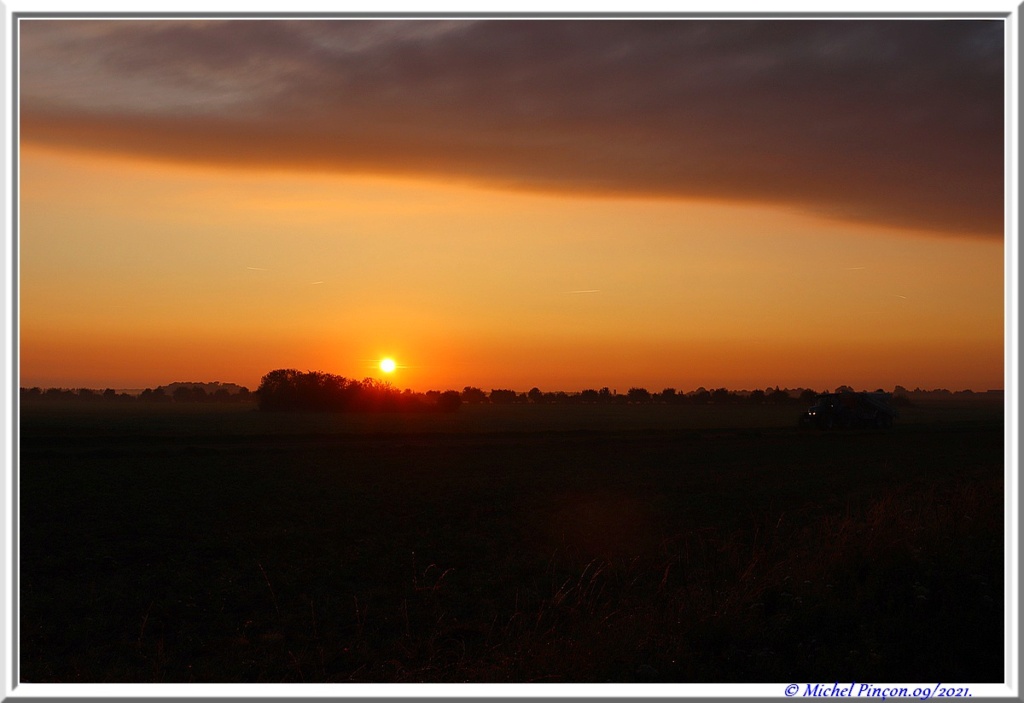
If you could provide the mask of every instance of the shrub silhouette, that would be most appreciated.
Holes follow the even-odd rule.
[[[462,398],[457,391],[450,390],[441,393],[437,401],[437,409],[443,412],[452,412],[458,409],[462,402]]]
[[[509,404],[518,402],[517,394],[514,390],[506,389],[492,389],[489,394],[490,402],[494,404]]]
[[[353,411],[364,412],[410,412],[431,410],[449,412],[456,411],[464,400],[458,391],[433,392],[421,394],[398,390],[389,383],[371,378],[358,381],[333,374],[317,371],[301,372],[295,369],[277,369],[264,376],[256,393],[260,410],[273,411],[297,410],[302,411],[335,412]]]

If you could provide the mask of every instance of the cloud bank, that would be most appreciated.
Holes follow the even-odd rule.
[[[27,141],[143,156],[238,166],[336,170],[465,179],[491,186],[562,192],[714,199],[782,204],[841,219],[997,238],[1003,233],[1003,23],[995,20],[718,20],[240,21],[20,20],[20,136]]]

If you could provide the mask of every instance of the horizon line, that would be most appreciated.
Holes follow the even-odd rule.
[[[617,388],[610,386],[588,387],[575,390],[544,390],[535,385],[528,390],[494,387],[487,389],[480,386],[466,385],[460,389],[448,388],[461,393],[467,390],[481,391],[488,394],[494,391],[510,391],[524,395],[535,389],[544,394],[555,394],[578,395],[588,391],[606,391],[613,396],[626,396],[631,389],[646,391],[652,395],[659,395],[670,389],[678,395],[692,395],[702,391],[711,392],[725,390],[730,393],[745,393],[782,391],[787,392],[812,390],[817,393],[838,392],[839,388],[854,389],[849,384],[839,384],[830,391],[825,387],[820,391],[812,386],[776,386],[745,388],[731,388],[724,386],[699,386],[690,390],[682,390],[668,385],[660,390],[652,390],[640,385],[628,385],[625,393],[619,393]],[[83,390],[102,393],[109,389],[119,393],[140,392],[146,390],[154,390],[171,386],[211,386],[234,387],[254,393],[258,390],[239,383],[216,381],[175,381],[166,384],[135,386],[65,386],[19,385],[19,393],[39,389],[42,393],[51,390],[78,392]],[[915,387],[911,389],[901,384],[895,384],[890,391],[881,386],[873,390],[865,388],[853,392],[882,392],[932,393],[937,392],[982,394],[989,393],[1005,393],[1005,388],[987,388],[983,389],[934,387],[930,388]],[[341,377],[361,384],[364,380],[385,381],[398,392],[427,393],[446,391],[432,388],[423,391],[400,387],[389,382],[387,378],[369,377],[361,379]]]

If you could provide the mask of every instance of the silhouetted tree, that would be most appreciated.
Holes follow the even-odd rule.
[[[479,388],[466,386],[463,390],[461,395],[462,401],[471,404],[477,404],[486,402],[487,397],[484,391]]]
[[[719,388],[712,391],[710,401],[716,404],[727,404],[735,401],[735,396],[725,388]]]
[[[458,391],[448,390],[439,395],[436,405],[437,409],[443,412],[453,412],[457,410],[463,402],[462,397]]]
[[[300,372],[293,369],[278,369],[265,375],[255,393],[261,410],[348,411],[371,412],[415,412],[433,410],[451,411],[458,408],[462,401],[462,395],[456,391],[429,391],[425,394],[414,393],[408,389],[400,391],[387,382],[372,378],[356,381],[332,374],[316,371]]]
[[[528,398],[531,403],[542,403],[544,400],[544,394],[536,387],[529,389],[527,395]]]
[[[580,394],[580,401],[587,404],[600,402],[601,398],[597,390],[593,389],[585,389]]]
[[[772,404],[786,404],[792,402],[792,398],[787,392],[776,387],[767,397],[768,402]]]
[[[140,400],[144,402],[168,402],[170,399],[162,387],[158,387],[155,389],[146,388],[140,395]]]
[[[631,387],[627,392],[627,400],[631,403],[645,403],[649,402],[651,397],[649,392],[646,388],[638,387]]]
[[[298,409],[300,405],[299,390],[299,378],[300,372],[294,369],[279,369],[270,372],[263,377],[258,388],[259,398],[259,409],[264,410],[277,410]]]
[[[510,404],[517,401],[517,395],[515,391],[507,389],[492,389],[489,394],[490,402],[496,404]]]

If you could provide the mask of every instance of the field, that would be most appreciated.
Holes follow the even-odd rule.
[[[947,404],[907,408],[892,431],[799,432],[794,407],[590,406],[463,406],[456,414],[386,415],[260,413],[250,406],[39,403],[22,406],[20,434],[20,678],[28,682],[695,682],[826,681],[998,682],[1003,680],[1003,407]]]

